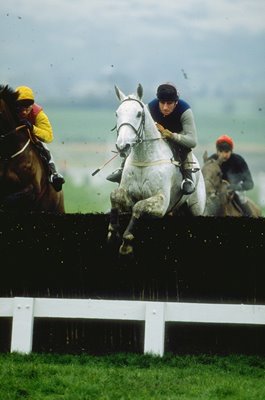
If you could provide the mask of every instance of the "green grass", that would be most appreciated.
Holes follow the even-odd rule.
[[[77,185],[68,177],[66,177],[66,183],[64,186],[64,191],[66,212],[75,214],[76,213],[80,213],[84,214],[89,213],[106,213],[110,208],[110,190],[108,186],[108,190],[103,187],[92,188],[88,185]],[[248,196],[255,202],[259,205],[257,189],[255,190],[248,192]],[[263,217],[265,214],[265,207],[263,207],[262,212]]]
[[[7,400],[25,399],[36,400],[142,400],[197,400],[263,400],[265,396],[265,357],[243,355],[217,356],[200,355],[194,356],[175,356],[167,353],[163,358],[147,355],[119,354],[98,357],[86,355],[51,355],[37,354],[23,355],[13,354],[0,354],[0,399]]]
[[[110,207],[109,193],[99,188],[93,188],[93,190],[87,185],[76,185],[70,178],[66,177],[66,182],[64,186],[65,209],[67,213],[74,213],[72,214],[81,213],[85,214],[88,213],[99,213],[106,212]]]

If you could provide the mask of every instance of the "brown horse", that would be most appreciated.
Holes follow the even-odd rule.
[[[64,196],[63,191],[57,192],[49,182],[47,167],[40,156],[36,146],[36,141],[28,128],[20,123],[17,115],[16,102],[18,94],[11,88],[7,85],[0,85],[0,209],[3,211],[41,211],[57,213],[65,213],[64,200]]]
[[[222,172],[220,166],[222,161],[208,158],[206,150],[203,155],[203,159],[204,163],[202,167],[202,173],[204,177],[206,192],[206,205],[204,215],[207,216],[220,216],[224,217],[227,216],[240,217],[244,215],[239,205],[235,200],[235,196],[234,192],[229,190],[229,183],[222,179]],[[253,202],[250,198],[247,198],[248,205],[252,211],[252,215],[257,218],[262,216],[262,212],[260,207]]]

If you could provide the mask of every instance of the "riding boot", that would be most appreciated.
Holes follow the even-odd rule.
[[[241,210],[242,208],[243,216],[249,217],[253,217],[253,215],[250,207],[248,203],[247,202],[245,203],[240,202],[240,205],[239,203]]]
[[[181,189],[183,193],[184,194],[188,195],[193,193],[195,191],[195,187],[192,176],[192,169],[182,169],[183,180],[181,184]]]
[[[61,174],[56,170],[56,167],[53,161],[50,160],[48,164],[49,172],[49,181],[57,192],[61,191],[62,190],[62,186],[65,182],[65,180]]]
[[[62,185],[66,182],[61,174],[57,172],[56,167],[50,152],[46,145],[42,142],[39,139],[35,144],[37,149],[39,150],[40,155],[45,162],[48,169],[49,178],[49,182],[53,185],[54,189],[58,192],[62,190]]]
[[[195,190],[195,185],[193,181],[192,172],[194,172],[192,165],[193,164],[192,153],[190,149],[182,149],[182,150],[180,154],[183,161],[183,165],[181,169],[181,171],[183,176],[183,180],[181,184],[181,189],[183,193],[183,194],[187,195],[192,194]]]
[[[127,158],[124,158],[121,163],[121,166],[106,177],[106,179],[112,182],[120,183],[124,166],[126,159]]]

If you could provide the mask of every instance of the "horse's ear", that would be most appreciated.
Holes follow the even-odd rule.
[[[115,91],[117,96],[120,101],[123,101],[126,97],[124,93],[115,85]]]
[[[224,161],[224,159],[220,157],[219,157],[216,159],[216,161],[220,167],[223,163]]]
[[[141,100],[143,96],[143,88],[141,84],[139,83],[138,87],[137,88],[137,93],[139,100]]]
[[[0,85],[0,93],[5,93],[8,89],[8,85]]]
[[[206,149],[205,152],[203,154],[203,158],[204,164],[206,162],[208,158],[208,153]]]

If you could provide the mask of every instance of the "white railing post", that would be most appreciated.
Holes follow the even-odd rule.
[[[34,298],[29,298],[17,297],[19,298],[14,298],[13,309],[12,337],[11,338],[11,352],[30,353],[32,350],[33,326],[34,322]]]
[[[146,305],[145,324],[144,347],[144,353],[151,353],[155,355],[163,356],[164,354],[165,327],[165,303],[159,302],[147,302]]]

